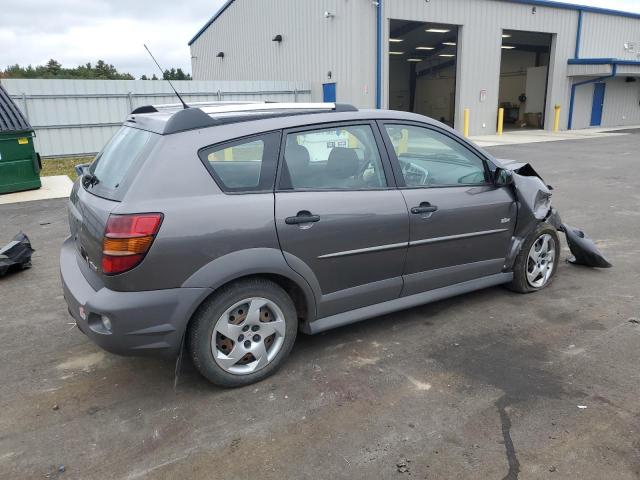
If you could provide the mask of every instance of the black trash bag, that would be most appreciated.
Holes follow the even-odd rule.
[[[28,238],[24,233],[21,232],[14,237],[12,241],[0,249],[0,277],[4,275],[11,270],[27,268],[31,266],[31,256],[34,251]]]
[[[609,268],[613,265],[607,261],[590,238],[586,236],[584,232],[578,229],[569,226],[563,223],[559,230],[564,232],[571,252],[574,256],[568,259],[569,263],[601,268]]]

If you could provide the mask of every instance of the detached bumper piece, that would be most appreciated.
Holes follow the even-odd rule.
[[[567,225],[563,223],[558,230],[565,232],[567,242],[573,257],[569,258],[568,262],[574,264],[602,268],[608,268],[613,267],[611,263],[607,261],[591,239],[585,235],[583,231]]]
[[[12,241],[0,249],[0,277],[3,276],[12,270],[19,270],[31,267],[31,256],[34,251],[28,238],[24,233],[21,232],[14,237]]]

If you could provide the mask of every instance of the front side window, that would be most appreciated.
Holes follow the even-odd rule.
[[[285,142],[284,161],[286,168],[283,174],[283,188],[296,189],[372,189],[385,187],[386,183],[380,155],[373,133],[369,125],[354,125],[352,126],[342,126],[326,129],[298,132],[288,134]]]
[[[200,153],[200,157],[214,177],[223,191],[234,192],[255,192],[272,190],[276,160],[277,144],[279,136],[276,132],[234,141],[203,149]]]
[[[405,182],[408,187],[447,186],[482,184],[487,182],[485,167],[483,160],[471,151],[452,138],[434,130],[427,128],[409,125],[386,124],[385,128],[390,138],[400,165]]]

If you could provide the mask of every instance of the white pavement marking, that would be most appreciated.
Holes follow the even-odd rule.
[[[58,176],[51,176],[41,177],[42,187],[38,189],[0,195],[0,204],[7,204],[40,200],[58,198],[65,198],[69,196],[74,183],[65,175]]]

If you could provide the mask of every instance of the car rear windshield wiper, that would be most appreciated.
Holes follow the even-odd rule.
[[[97,176],[96,175],[89,172],[88,172],[84,174],[82,178],[82,182],[85,188],[91,187],[96,185],[100,182]]]

